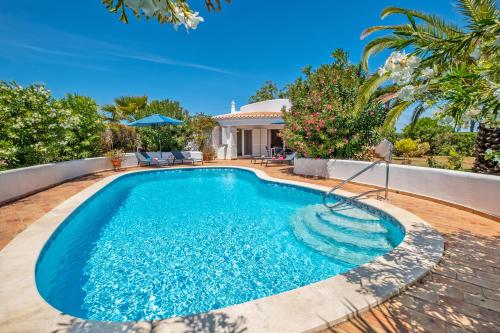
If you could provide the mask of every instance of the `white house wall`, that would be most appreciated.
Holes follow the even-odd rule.
[[[284,106],[288,111],[291,107],[291,102],[287,99],[274,99],[245,105],[241,107],[239,112],[245,112],[268,111],[273,111],[277,112],[281,111]]]
[[[397,165],[391,164],[390,173],[389,188],[446,201],[496,216],[500,216],[500,177],[473,173],[422,167]],[[294,162],[294,173],[303,175],[323,177],[337,179],[346,179],[367,166],[370,162],[347,160],[298,158]],[[385,179],[385,165],[377,165],[354,180],[359,183],[383,187]]]

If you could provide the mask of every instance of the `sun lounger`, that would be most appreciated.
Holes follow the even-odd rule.
[[[151,157],[148,153],[143,151],[140,151],[135,153],[136,157],[138,161],[138,166],[158,166],[168,165],[169,161],[168,160],[154,157]]]
[[[179,151],[174,150],[171,152],[174,158],[173,163],[179,163],[184,164],[184,162],[190,163],[193,164],[197,162],[201,162],[203,165],[203,160],[202,156],[192,156],[186,157],[183,153]],[[192,155],[196,155],[194,154],[189,154]]]
[[[291,165],[295,159],[296,153],[292,153],[284,158],[275,158],[267,159],[266,162],[266,167],[270,164],[287,164]]]
[[[152,159],[146,152],[140,151],[138,152],[136,152],[135,155],[138,161],[138,166],[147,166],[151,165],[151,161]]]
[[[263,164],[266,160],[271,159],[272,159],[272,157],[266,156],[252,156],[251,159],[251,163],[256,164],[259,162],[261,163],[259,164]]]

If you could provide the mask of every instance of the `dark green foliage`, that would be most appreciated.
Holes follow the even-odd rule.
[[[478,133],[474,132],[456,132],[448,134],[443,146],[441,148],[439,154],[444,155],[449,155],[450,151],[453,150],[458,153],[464,156],[474,156],[476,147],[476,142]]]
[[[414,124],[407,125],[403,130],[401,134],[403,138],[409,138],[423,142],[428,142],[430,146],[429,155],[450,155],[450,152],[454,152],[464,156],[474,156],[477,133],[465,132],[454,132],[452,127],[448,125],[441,125],[437,119],[426,117],[417,120]]]
[[[405,138],[410,138],[414,140],[418,140],[421,142],[428,142],[430,146],[430,153],[434,155],[438,154],[441,149],[446,142],[446,140],[453,131],[452,127],[448,125],[441,125],[438,120],[432,118],[426,117],[418,119],[415,123],[406,126],[402,131]]]
[[[117,149],[121,150],[125,152],[132,152],[136,150],[138,142],[138,136],[135,128],[118,123],[108,123],[106,130],[103,134],[102,142],[104,151],[108,151],[110,150]]]
[[[22,87],[15,83],[0,82],[0,168],[14,168],[39,164],[96,156],[100,153],[100,135],[105,125],[94,100],[88,97],[71,94],[60,100],[55,99],[43,85],[33,85]]]
[[[286,124],[283,134],[285,140],[290,147],[296,150],[304,157],[317,158],[354,158],[357,154],[362,153],[367,146],[377,144],[381,137],[377,130],[384,120],[385,116],[385,109],[378,103],[367,103],[360,114],[356,114],[352,111],[357,95],[359,87],[366,78],[359,65],[349,64],[347,53],[339,49],[333,53],[334,60],[333,64],[323,65],[315,70],[308,67],[303,70],[305,76],[299,78],[292,84],[288,86],[288,95],[293,105],[290,112],[285,113]]]
[[[61,101],[62,107],[71,111],[76,118],[75,126],[71,128],[70,132],[67,138],[67,144],[63,147],[64,155],[64,159],[78,159],[98,156],[102,152],[100,142],[101,138],[101,134],[104,130],[103,116],[98,111],[97,103],[92,98],[73,94],[67,94]]]
[[[255,94],[249,98],[249,103],[254,103],[267,100],[281,98],[285,98],[286,93],[282,90],[279,90],[275,82],[271,81],[266,81],[261,88],[259,88]]]

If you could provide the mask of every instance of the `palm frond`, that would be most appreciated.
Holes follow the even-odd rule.
[[[374,74],[363,83],[360,87],[357,95],[355,104],[353,110],[354,113],[357,114],[361,113],[364,109],[366,105],[370,100],[377,88],[382,84],[388,79],[388,75],[379,76],[378,74]]]
[[[368,61],[370,56],[378,54],[381,51],[385,49],[393,49],[400,50],[408,46],[410,42],[406,39],[402,37],[394,35],[389,35],[387,36],[379,37],[367,43],[363,50],[361,63],[364,70],[368,70]]]
[[[412,103],[413,102],[405,101],[399,101],[388,111],[383,127],[386,130],[392,129],[395,125],[400,116]]]
[[[458,5],[460,12],[465,16],[470,25],[474,25],[479,23],[483,20],[494,19],[498,19],[499,11],[498,6],[498,2],[494,0],[459,0]]]
[[[388,26],[382,25],[380,26],[373,26],[368,28],[363,31],[360,37],[361,41],[362,40],[371,34],[378,31],[391,30],[397,29],[400,26]]]
[[[423,105],[423,103],[419,103],[414,109],[412,114],[410,122],[412,126],[416,123],[416,122],[426,110]]]
[[[463,31],[458,26],[445,21],[439,17],[435,15],[430,15],[416,10],[408,9],[397,7],[388,7],[383,10],[381,14],[381,18],[383,19],[391,15],[398,14],[406,15],[409,19],[413,17],[419,18],[448,36],[452,37],[463,34]]]

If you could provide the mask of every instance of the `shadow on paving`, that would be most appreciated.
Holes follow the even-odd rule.
[[[227,314],[220,312],[213,312],[177,318],[153,321],[125,322],[110,322],[87,320],[71,317],[61,314],[64,318],[68,318],[67,322],[62,322],[58,323],[59,328],[50,333],[159,333],[163,332],[168,333],[174,332],[185,333],[242,333],[247,331],[246,323],[246,319],[241,316],[233,319]]]
[[[356,316],[336,325],[331,325],[320,333],[384,333],[407,332],[500,332],[500,307],[488,308],[488,304],[499,304],[498,287],[500,283],[500,236],[487,237],[460,231],[443,235],[445,242],[445,251],[442,259],[436,267],[420,281],[390,300],[375,308],[360,314],[347,299],[344,305],[350,309]],[[484,300],[486,304],[481,305],[470,300],[470,296]],[[384,277],[376,273],[369,279],[384,281]],[[399,260],[407,260],[404,258],[395,258]],[[391,282],[382,282],[382,285],[386,284]]]

